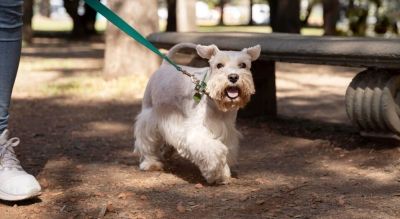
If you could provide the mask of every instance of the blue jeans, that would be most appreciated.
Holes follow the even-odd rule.
[[[9,115],[9,110],[11,95],[15,80],[18,68],[21,52],[22,19],[22,6],[23,0],[0,0],[0,134],[7,128]]]

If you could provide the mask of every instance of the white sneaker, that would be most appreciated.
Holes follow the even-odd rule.
[[[19,160],[17,159],[13,148],[17,146],[20,141],[18,138],[14,138],[8,139],[9,135],[9,131],[5,130],[0,136],[0,199],[8,201],[15,201],[27,199],[40,195],[41,189],[40,185],[35,178],[31,175],[25,172],[21,166]]]

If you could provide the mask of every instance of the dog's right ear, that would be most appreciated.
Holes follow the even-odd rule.
[[[215,55],[219,50],[216,45],[213,44],[208,46],[201,45],[197,45],[196,48],[197,52],[199,56],[205,59],[211,59],[211,57]]]

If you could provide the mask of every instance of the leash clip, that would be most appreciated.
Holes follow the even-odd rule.
[[[196,84],[195,82],[195,93],[193,97],[193,98],[195,102],[199,103],[202,98],[204,94],[207,94],[206,91],[207,84],[203,81],[200,81],[198,79]]]
[[[194,87],[195,93],[193,96],[194,101],[197,103],[199,103],[202,98],[204,95],[204,94],[208,95],[208,92],[207,94],[206,89],[207,85],[205,81],[206,75],[204,76],[203,80],[200,80],[195,77],[194,74],[192,74],[182,68],[178,66],[177,70],[182,72],[185,75],[190,77],[193,84],[195,84],[195,89]]]

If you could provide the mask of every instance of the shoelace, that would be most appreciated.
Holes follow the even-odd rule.
[[[15,147],[20,143],[20,139],[15,137],[14,138],[10,138],[10,139],[5,141],[4,143],[0,142],[0,167],[10,168],[14,168],[19,169],[21,168],[19,160],[17,158],[13,149]],[[2,136],[0,137],[4,137],[6,136]]]

